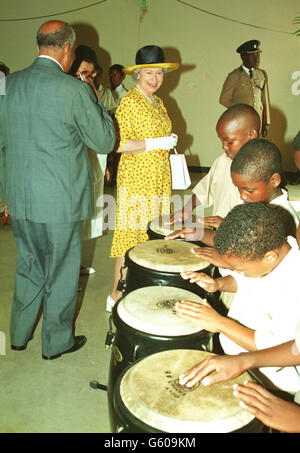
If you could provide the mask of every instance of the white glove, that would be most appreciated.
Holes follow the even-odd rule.
[[[146,151],[149,151],[159,149],[169,150],[175,147],[177,143],[179,137],[175,134],[171,134],[170,136],[166,136],[157,138],[151,138],[145,139],[146,145]]]

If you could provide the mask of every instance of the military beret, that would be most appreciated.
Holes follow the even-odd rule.
[[[259,49],[260,43],[258,40],[251,40],[244,43],[236,49],[236,52],[240,54],[243,53],[259,53],[262,51]]]

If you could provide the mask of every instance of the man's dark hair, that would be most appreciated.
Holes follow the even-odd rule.
[[[75,75],[79,68],[83,60],[84,61],[93,64],[94,68],[95,69],[96,69],[96,65],[94,61],[88,58],[84,58],[83,56],[77,56],[73,62],[69,71],[69,75],[75,76]]]
[[[220,226],[215,237],[215,249],[219,254],[233,256],[243,259],[252,260],[262,259],[267,252],[279,248],[285,243],[286,239],[285,227],[281,218],[275,207],[262,203],[247,203],[235,206],[228,214]]]
[[[266,185],[274,173],[278,173],[281,177],[283,172],[282,163],[282,157],[279,148],[273,143],[265,139],[255,138],[244,144],[234,158],[231,165],[231,172],[237,174],[250,176],[254,182],[262,182]]]
[[[96,52],[92,49],[89,47],[85,45],[79,45],[75,50],[75,58],[73,62],[69,71],[70,76],[71,74],[73,77],[78,70],[83,60],[84,61],[89,63],[93,63],[94,69],[97,69],[98,64],[97,63],[97,59]]]
[[[76,35],[74,30],[67,22],[62,22],[62,26],[55,31],[48,33],[44,33],[41,31],[42,25],[39,29],[36,36],[37,44],[40,49],[52,47],[57,47],[61,49],[69,42],[72,47],[75,43]]]
[[[8,67],[7,67],[5,63],[1,62],[0,63],[0,71],[4,73],[6,77],[8,75],[10,71]]]
[[[111,71],[115,69],[116,70],[122,75],[126,75],[125,74],[123,71],[124,66],[119,64],[116,64],[112,65],[109,69],[109,73],[110,75]]]
[[[82,45],[78,45],[75,50],[75,60],[76,58],[80,59],[80,58],[85,61],[92,61],[95,65],[97,62],[97,57],[96,53],[93,49],[86,45],[80,44]]]

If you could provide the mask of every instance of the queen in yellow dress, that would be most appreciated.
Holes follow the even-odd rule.
[[[116,112],[116,118],[119,130],[120,142],[117,152],[122,153],[118,168],[117,183],[116,224],[111,249],[111,257],[116,258],[113,288],[107,299],[107,310],[109,311],[121,295],[116,292],[118,282],[120,278],[120,271],[123,264],[127,250],[148,239],[147,230],[148,223],[159,215],[170,213],[171,177],[169,159],[169,152],[177,143],[177,135],[172,133],[172,124],[162,101],[155,93],[162,85],[165,72],[174,70],[179,67],[179,63],[166,63],[161,47],[151,45],[140,48],[136,55],[136,65],[122,69],[127,74],[133,75],[137,81],[136,86],[123,97]]]

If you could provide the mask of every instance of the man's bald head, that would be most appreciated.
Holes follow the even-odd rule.
[[[260,129],[260,119],[259,115],[253,107],[245,104],[237,104],[228,108],[219,118],[218,123],[223,123],[236,122],[244,125],[246,123],[250,130],[251,128],[259,133]]]
[[[37,45],[39,50],[52,48],[63,49],[68,42],[72,48],[75,42],[76,36],[74,29],[67,23],[62,21],[55,20],[51,20],[41,25],[37,33]]]

